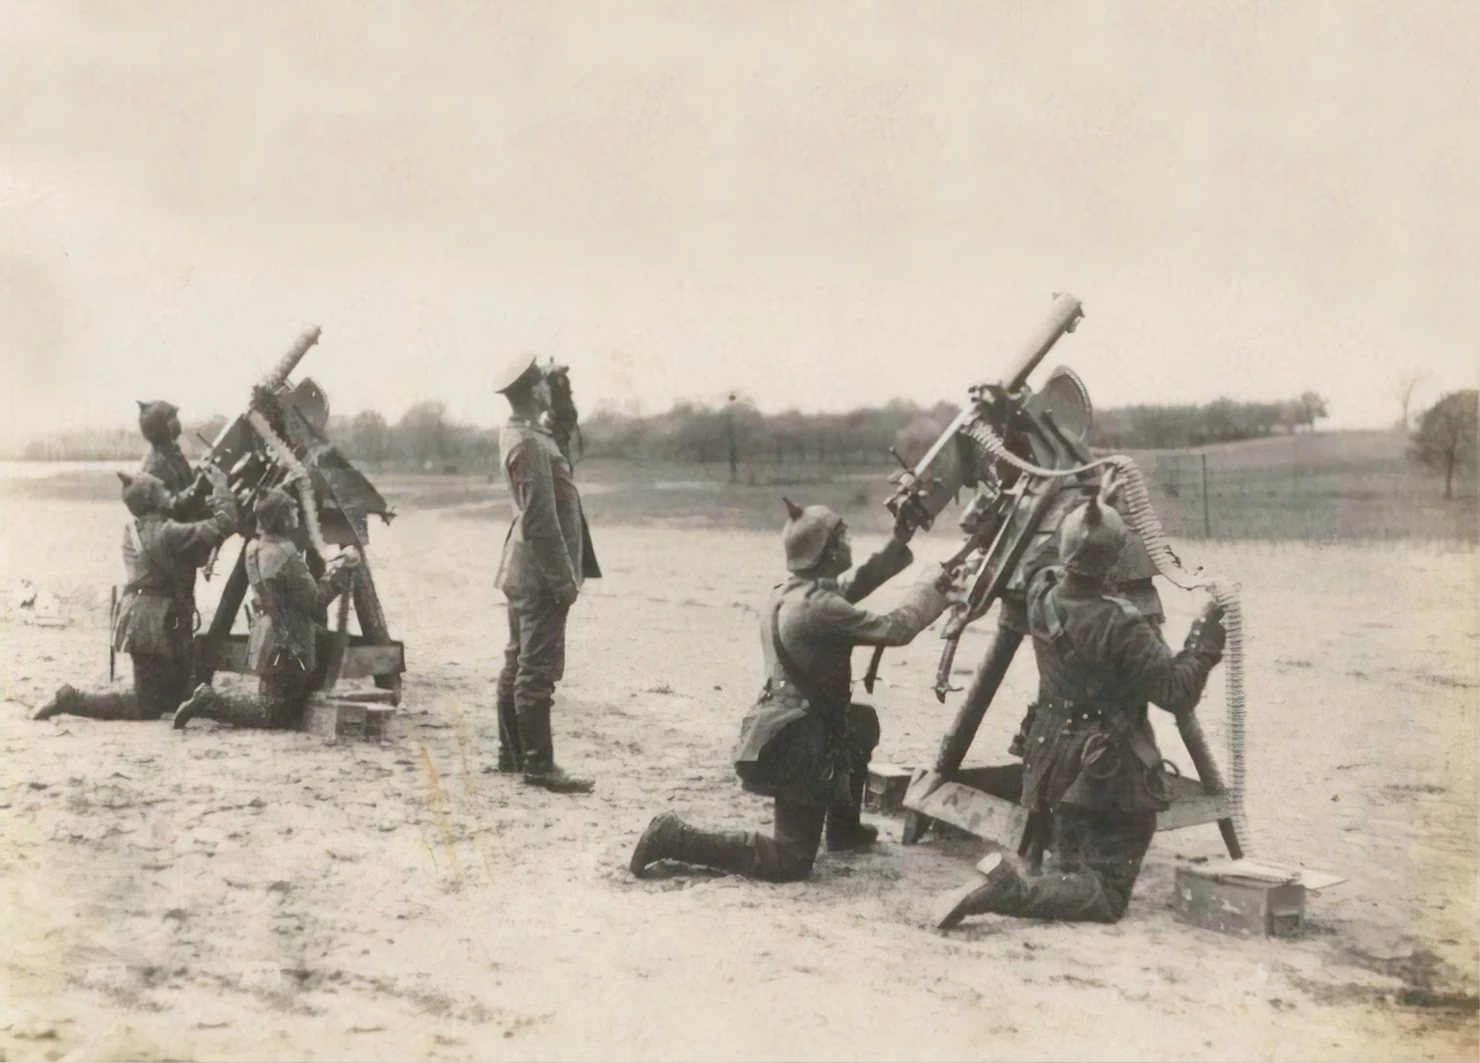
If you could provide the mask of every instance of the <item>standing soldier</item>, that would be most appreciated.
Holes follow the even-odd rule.
[[[245,567],[258,607],[254,612],[248,647],[248,668],[259,676],[259,693],[217,692],[208,684],[200,684],[174,717],[174,727],[181,730],[192,718],[206,718],[243,727],[299,729],[307,699],[319,671],[316,616],[336,596],[347,591],[360,558],[353,547],[335,559],[322,579],[314,580],[292,537],[299,524],[298,501],[279,487],[266,492],[256,509],[257,536],[245,546]]]
[[[1221,608],[1211,602],[1193,625],[1182,650],[1174,656],[1152,624],[1126,599],[1110,595],[1107,579],[1120,558],[1127,536],[1125,523],[1115,510],[1094,496],[1060,525],[1058,553],[1064,567],[1044,567],[1028,573],[1028,617],[1040,678],[1039,699],[1026,736],[1022,804],[1029,810],[1050,815],[1054,874],[1024,875],[1000,852],[979,863],[977,878],[938,901],[933,922],[945,930],[969,915],[992,913],[1050,920],[1116,922],[1123,914],[1156,827],[1157,813],[1169,807],[1164,765],[1147,716],[1148,701],[1175,714],[1191,713],[1200,700],[1209,672],[1220,661],[1225,638]]]
[[[138,402],[140,431],[151,447],[142,462],[140,472],[155,477],[163,484],[170,497],[167,513],[180,521],[204,516],[205,508],[195,491],[196,477],[178,442],[182,429],[176,405],[162,401]]]
[[[132,655],[134,692],[83,693],[66,684],[33,712],[32,719],[45,719],[61,713],[103,719],[149,720],[174,711],[188,695],[195,610],[195,572],[236,528],[236,507],[223,472],[209,465],[204,471],[212,490],[208,500],[212,516],[197,522],[180,522],[167,515],[174,499],[161,481],[148,473],[131,477],[120,473],[123,501],[136,520],[125,528],[123,555],[129,581],[124,589],[112,635],[115,649]]]
[[[495,582],[507,598],[509,638],[498,686],[499,748],[498,771],[523,773],[524,782],[561,793],[585,793],[593,790],[593,781],[569,775],[554,762],[550,714],[556,685],[564,673],[567,618],[585,577],[599,575],[583,534],[584,518],[571,464],[551,433],[551,386],[531,355],[516,358],[501,375],[497,389],[509,401],[513,414],[499,436],[499,454],[514,515]]]
[[[869,706],[851,702],[851,656],[855,645],[902,646],[928,627],[946,608],[947,573],[934,566],[892,613],[874,614],[855,604],[912,563],[909,523],[901,516],[891,541],[849,579],[839,579],[852,565],[851,548],[842,518],[826,506],[798,507],[786,499],[789,518],[783,532],[786,563],[793,576],[774,591],[762,623],[762,647],[767,679],[757,704],[743,720],[735,767],[746,790],[775,799],[775,837],[752,833],[716,834],[693,829],[671,812],[654,818],[631,855],[630,868],[639,877],[654,861],[669,859],[774,882],[798,881],[809,876],[825,832],[829,851],[868,848],[877,837],[877,829],[859,822],[869,760],[880,735],[877,713]]]

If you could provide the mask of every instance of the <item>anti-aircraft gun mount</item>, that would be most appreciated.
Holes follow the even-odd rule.
[[[1226,785],[1194,715],[1179,718],[1178,728],[1198,778],[1170,777],[1170,809],[1159,816],[1159,831],[1217,821],[1231,856],[1241,858],[1243,749],[1242,633],[1236,586],[1185,571],[1167,544],[1137,467],[1125,457],[1094,458],[1087,445],[1094,411],[1086,387],[1071,369],[1056,367],[1036,394],[1028,385],[1029,376],[1063,335],[1073,332],[1085,315],[1078,298],[1058,293],[1046,320],[1029,338],[1000,382],[970,387],[968,404],[918,461],[893,476],[897,488],[885,504],[895,516],[906,512],[914,526],[927,530],[966,487],[976,491],[961,509],[962,548],[946,563],[957,575],[961,600],[942,627],[943,648],[934,688],[938,699],[945,702],[961,633],[999,602],[1003,615],[931,768],[916,771],[905,797],[904,844],[915,844],[933,819],[944,822],[1037,860],[1044,850],[1046,826],[1020,806],[1022,763],[963,769],[964,759],[1026,633],[1022,562],[1052,545],[1060,521],[1079,500],[1101,490],[1109,476],[1120,496],[1115,505],[1135,533],[1111,578],[1124,582],[1160,576],[1187,590],[1205,586],[1225,609],[1228,738],[1233,785]],[[864,681],[870,693],[878,675],[882,650],[876,650]]]
[[[338,598],[337,623],[320,655],[322,675],[314,677],[319,695],[310,702],[310,728],[321,729],[326,695],[332,692],[334,702],[354,701],[362,706],[331,713],[336,728],[348,719],[371,728],[392,710],[362,707],[399,705],[405,648],[392,638],[367,557],[368,517],[373,514],[387,523],[396,515],[369,480],[347,460],[327,438],[329,410],[326,394],[308,377],[291,386],[288,378],[320,336],[317,326],[304,333],[264,379],[253,388],[248,410],[223,427],[202,460],[224,471],[241,514],[243,542],[255,534],[252,515],[255,504],[270,488],[281,487],[299,498],[300,533],[311,573],[320,578],[337,548],[356,547],[361,556],[350,591]],[[243,549],[225,583],[216,612],[207,630],[195,637],[193,660],[193,683],[208,682],[218,670],[247,674],[247,635],[232,635],[232,627],[246,595],[248,580]],[[372,677],[376,690],[345,693],[338,682]],[[360,632],[352,634],[348,623],[351,600]],[[317,620],[327,628],[327,612]]]

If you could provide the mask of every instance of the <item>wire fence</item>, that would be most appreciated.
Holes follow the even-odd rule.
[[[1290,539],[1303,540],[1422,539],[1474,542],[1478,536],[1475,482],[1455,483],[1454,498],[1444,499],[1442,487],[1434,479],[1406,469],[1300,465],[1249,467],[1222,461],[1216,452],[1158,452],[1134,455],[1148,483],[1153,503],[1167,531],[1180,537],[1218,539]]]

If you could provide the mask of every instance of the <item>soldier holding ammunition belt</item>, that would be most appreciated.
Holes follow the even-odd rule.
[[[1082,502],[1082,496],[1075,492],[1064,492],[1054,504],[1034,541],[1029,547],[1003,597],[999,617],[999,627],[1025,635],[1029,634],[1026,574],[1059,563],[1059,530],[1068,514]],[[1139,536],[1131,532],[1119,558],[1106,577],[1107,590],[1131,603],[1160,636],[1165,617],[1162,601],[1153,581],[1156,568]],[[1037,703],[1029,706],[1009,749],[1010,755],[1022,757]],[[1126,509],[1117,500],[1112,503],[1124,519]]]
[[[204,471],[213,490],[208,500],[212,516],[196,522],[180,522],[167,516],[175,500],[161,481],[152,475],[121,476],[123,501],[136,520],[126,526],[123,553],[129,581],[123,591],[112,635],[115,649],[132,655],[134,692],[83,693],[66,684],[33,712],[32,719],[45,719],[61,713],[103,719],[149,720],[174,711],[188,695],[195,610],[195,574],[216,547],[236,530],[236,507],[223,472],[210,466]]]
[[[1040,696],[1026,736],[1022,804],[1051,817],[1052,872],[1028,877],[1000,852],[983,861],[976,879],[940,899],[933,916],[937,927],[950,928],[967,915],[990,913],[1054,920],[1116,922],[1123,914],[1156,827],[1157,812],[1168,808],[1167,767],[1155,743],[1147,712],[1148,701],[1176,714],[1191,712],[1200,700],[1209,672],[1221,659],[1225,639],[1221,608],[1211,602],[1194,624],[1181,651],[1173,655],[1153,625],[1126,599],[1112,596],[1107,581],[1126,542],[1126,525],[1114,509],[1094,497],[1062,521],[1058,552],[1064,567],[1040,567],[1028,573],[1027,612],[1040,678]]]
[[[762,619],[762,648],[767,677],[761,696],[742,723],[735,767],[747,791],[775,798],[775,837],[752,833],[708,833],[690,827],[671,812],[653,819],[631,856],[630,869],[640,877],[653,862],[668,859],[779,883],[808,878],[825,831],[829,851],[865,849],[876,840],[877,829],[859,822],[871,755],[880,735],[878,716],[871,707],[851,702],[851,653],[856,645],[902,646],[928,627],[946,608],[947,573],[934,566],[892,613],[874,614],[855,604],[913,562],[907,544],[913,529],[903,516],[896,524],[894,538],[850,578],[841,578],[852,565],[851,548],[842,518],[824,505],[802,509],[787,501],[789,520],[782,534],[788,568],[794,575],[777,588]]]
[[[256,507],[257,536],[245,546],[245,568],[257,602],[248,643],[248,669],[260,677],[257,695],[240,691],[218,692],[209,684],[200,684],[174,716],[174,727],[181,730],[193,718],[206,718],[242,727],[299,729],[309,692],[319,679],[317,614],[335,597],[348,591],[360,558],[354,547],[333,560],[323,578],[315,580],[292,538],[299,523],[298,500],[279,487],[268,490]]]

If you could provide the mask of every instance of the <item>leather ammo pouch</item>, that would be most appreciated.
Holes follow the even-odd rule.
[[[787,680],[808,702],[805,709],[776,702],[767,695],[742,724],[741,745],[754,758],[736,757],[735,770],[749,791],[771,795],[779,788],[804,790],[822,804],[848,803],[850,776],[847,706],[826,699],[819,686],[785,649],[780,635],[779,614],[782,603],[778,602],[771,616],[770,631],[773,650]],[[759,749],[755,749],[755,731],[768,731]]]

